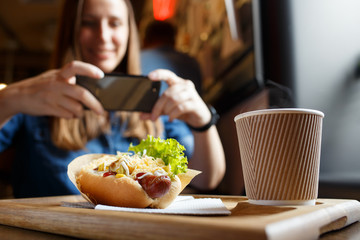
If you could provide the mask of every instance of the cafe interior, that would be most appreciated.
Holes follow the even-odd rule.
[[[244,183],[234,119],[239,113],[268,108],[307,108],[320,110],[324,113],[319,182],[319,198],[360,199],[360,42],[360,2],[355,0],[338,1],[332,0],[275,1],[235,0],[132,0],[140,38],[144,37],[146,25],[153,20],[168,21],[177,25],[176,49],[193,57],[199,62],[202,74],[202,84],[201,95],[204,101],[215,107],[220,116],[217,127],[224,148],[226,161],[226,173],[220,185],[214,190],[195,193],[240,196],[245,195]],[[40,74],[48,69],[55,36],[61,0],[1,0],[0,8],[0,81],[3,86]],[[0,154],[0,199],[12,199],[12,191],[10,183],[11,150]]]

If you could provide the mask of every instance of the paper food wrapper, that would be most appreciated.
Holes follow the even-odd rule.
[[[96,160],[106,155],[111,155],[109,154],[87,154],[78,157],[73,160],[73,161],[69,163],[67,172],[68,176],[71,181],[77,188],[83,197],[89,202],[95,204],[87,195],[81,192],[77,184],[76,177],[81,171],[83,167]],[[187,173],[182,173],[177,175],[179,178],[181,182],[181,191],[188,185],[195,176],[201,173],[200,171],[195,170],[191,169],[187,169]]]
[[[105,210],[127,212],[147,213],[164,214],[189,215],[230,215],[231,213],[219,198],[200,198],[196,199],[191,196],[178,196],[167,208],[163,209],[156,209],[146,208],[142,209],[136,208],[114,207],[115,206],[97,205],[95,206],[95,210]]]
[[[104,205],[100,204],[96,205],[88,202],[62,202],[61,206],[65,207],[78,208],[114,211],[127,212],[144,213],[159,214],[182,215],[199,215],[197,216],[208,215],[212,216],[221,215],[231,215],[231,211],[226,207],[220,198],[195,198],[189,195],[182,195],[177,197],[168,207],[164,209],[142,208],[136,208],[120,207]]]

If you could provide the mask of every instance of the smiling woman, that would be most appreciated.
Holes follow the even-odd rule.
[[[102,78],[104,73],[117,72],[124,74],[140,75],[140,54],[139,40],[133,10],[129,0],[64,0],[54,52],[52,67],[55,68],[35,77],[10,85],[0,92],[0,104],[2,108],[0,112],[0,153],[11,146],[15,147],[16,153],[13,166],[16,173],[13,184],[15,197],[28,197],[73,194],[79,193],[67,176],[67,166],[74,159],[84,154],[95,153],[113,154],[118,151],[126,152],[130,143],[136,144],[149,135],[156,137],[176,139],[181,145],[185,146],[190,168],[203,171],[192,183],[194,187],[206,190],[215,188],[224,176],[225,168],[224,154],[216,127],[211,120],[212,114],[190,80],[184,80],[168,70],[155,70],[147,76],[153,81],[165,81],[169,87],[159,98],[150,113],[104,111],[98,100],[86,89],[76,84],[76,75],[84,75],[94,78]],[[190,130],[190,126],[200,131]]]

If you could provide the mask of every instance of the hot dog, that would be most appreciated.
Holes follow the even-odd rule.
[[[71,180],[86,199],[95,204],[102,204],[115,206],[143,208],[145,207],[160,208],[166,208],[179,194],[191,180],[195,176],[201,172],[187,168],[187,160],[182,153],[178,154],[174,154],[174,150],[170,150],[173,154],[170,157],[176,159],[166,159],[169,155],[169,141],[165,144],[165,141],[150,137],[137,146],[131,146],[128,148],[137,154],[123,153],[118,152],[118,155],[98,154],[90,154],[81,156],[69,164],[68,173]],[[167,156],[160,157],[164,152]],[[179,150],[179,145],[174,146]],[[167,145],[167,149],[162,147]]]

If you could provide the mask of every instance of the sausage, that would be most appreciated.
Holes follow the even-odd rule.
[[[142,172],[143,173],[139,173],[136,175],[136,179],[150,198],[158,198],[163,196],[170,190],[171,184],[171,180],[169,176],[165,175],[156,176],[151,174],[146,174]]]

